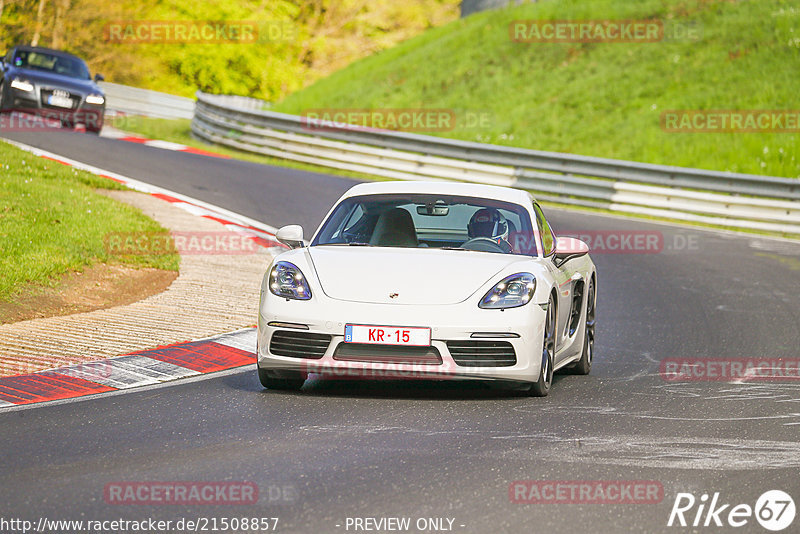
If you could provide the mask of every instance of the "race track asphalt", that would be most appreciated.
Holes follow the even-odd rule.
[[[253,369],[72,402],[0,412],[0,518],[61,519],[279,517],[278,532],[354,532],[346,518],[385,517],[452,518],[455,532],[723,532],[729,528],[669,528],[667,524],[677,493],[719,494],[720,503],[753,505],[765,490],[780,489],[800,500],[800,382],[768,381],[733,383],[725,381],[669,382],[658,373],[661,361],[668,358],[797,358],[800,317],[800,245],[756,236],[742,236],[574,211],[546,209],[557,233],[650,231],[659,234],[664,249],[657,253],[592,253],[599,275],[596,359],[590,376],[557,375],[549,398],[529,398],[512,389],[476,383],[380,382],[312,380],[298,393],[263,390]],[[79,133],[38,133],[7,135],[15,140],[221,206],[274,226],[300,222],[309,236],[336,198],[354,182],[342,177],[175,152]],[[123,505],[105,502],[105,484],[123,481],[188,481],[249,481],[259,485],[260,499],[256,505]],[[509,502],[509,486],[514,480],[650,480],[663,485],[662,502],[646,504],[522,504]],[[741,531],[763,531],[753,517]],[[685,517],[693,522],[697,505]]]

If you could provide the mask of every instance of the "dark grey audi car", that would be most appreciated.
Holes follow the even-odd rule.
[[[15,46],[0,61],[0,112],[14,112],[33,113],[47,119],[58,120],[64,127],[73,128],[78,124],[83,124],[87,132],[99,133],[102,128],[105,109],[105,95],[96,82],[104,79],[96,73],[93,80],[85,62],[76,56],[65,52],[41,47]]]

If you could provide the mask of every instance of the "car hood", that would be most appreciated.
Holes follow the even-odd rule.
[[[40,86],[47,88],[61,88],[76,92],[87,94],[92,93],[103,94],[102,90],[91,80],[78,79],[34,69],[18,68],[14,68],[9,77],[18,77]]]
[[[330,246],[316,246],[307,249],[324,293],[334,299],[370,303],[390,303],[414,305],[436,305],[453,304],[465,301],[484,285],[498,277],[498,273],[510,265],[530,258],[505,254],[468,251],[451,251],[435,249],[409,249],[374,247]]]

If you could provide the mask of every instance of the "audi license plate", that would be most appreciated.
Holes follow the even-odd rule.
[[[345,329],[345,337],[344,341],[347,343],[357,343],[387,345],[422,346],[430,346],[431,342],[431,328],[363,325],[346,324]]]
[[[68,97],[57,95],[50,95],[48,98],[48,104],[53,106],[65,108],[72,108],[72,100]]]

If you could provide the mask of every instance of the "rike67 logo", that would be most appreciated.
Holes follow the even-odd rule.
[[[723,503],[719,492],[715,492],[709,501],[709,494],[703,493],[698,500],[692,493],[677,493],[668,521],[667,526],[695,527],[724,526],[736,528],[751,524],[753,517],[764,528],[771,531],[782,531],[793,523],[796,512],[795,504],[791,496],[785,492],[778,490],[765,491],[757,500],[754,507],[745,503],[734,505]]]

